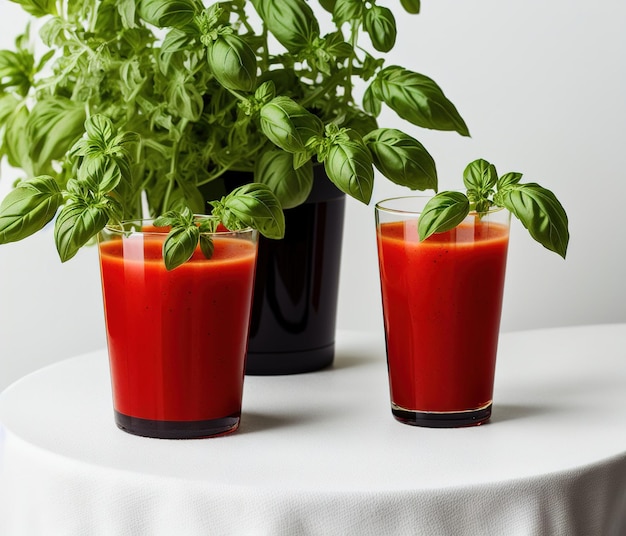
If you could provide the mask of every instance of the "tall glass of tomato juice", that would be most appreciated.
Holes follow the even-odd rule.
[[[412,425],[441,428],[478,425],[490,419],[509,234],[510,213],[503,209],[495,209],[482,216],[472,213],[457,227],[450,231],[436,234],[420,242],[416,228],[420,213],[429,198],[416,196],[384,200],[375,207],[378,252],[392,415],[401,422]]]
[[[151,437],[179,439],[209,437],[236,431],[240,422],[245,364],[257,249],[257,231],[251,230],[212,233],[214,251],[211,259],[206,259],[198,247],[189,261],[169,272],[165,266],[161,250],[169,229],[154,227],[150,221],[134,221],[106,227],[99,237],[99,256],[115,419],[118,427],[133,434]]]

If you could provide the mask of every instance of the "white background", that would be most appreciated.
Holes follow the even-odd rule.
[[[571,242],[566,261],[536,244],[518,222],[513,222],[502,324],[506,331],[555,326],[626,321],[626,233],[623,222],[626,200],[626,3],[622,0],[507,0],[424,0],[420,16],[410,16],[400,11],[398,0],[379,3],[390,6],[398,16],[399,36],[395,49],[387,58],[387,65],[396,64],[432,77],[453,101],[468,124],[472,137],[417,129],[385,110],[380,119],[381,126],[400,128],[422,141],[436,160],[442,189],[459,188],[464,165],[480,156],[495,164],[499,172],[522,171],[526,180],[538,182],[554,191],[566,208],[570,219]],[[64,266],[58,261],[50,229],[20,243],[0,246],[0,389],[21,375],[47,363],[100,347],[105,344],[96,250],[86,249]],[[383,332],[373,222],[374,201],[408,192],[378,176],[372,203],[368,207],[350,199],[347,203],[338,328]],[[10,48],[27,19],[17,4],[0,0],[0,48]],[[0,192],[3,197],[18,174],[3,163]]]

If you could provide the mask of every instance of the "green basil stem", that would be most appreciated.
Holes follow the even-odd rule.
[[[350,42],[352,50],[349,59],[347,69],[347,73],[345,77],[345,93],[343,99],[346,104],[349,104],[353,100],[352,96],[353,86],[352,82],[353,70],[353,62],[356,58],[356,54],[355,52],[358,41],[358,33],[360,26],[360,21],[352,20],[350,24],[351,31]]]
[[[245,102],[247,102],[248,99],[240,94],[239,92],[230,88],[226,87],[224,88],[237,99],[240,101]]]
[[[170,207],[170,200],[176,181],[176,173],[178,166],[178,161],[179,153],[178,149],[180,142],[179,138],[173,142],[172,159],[171,157],[169,176],[167,189],[164,197],[162,209],[163,212],[168,211]],[[187,119],[182,118],[180,121],[181,129],[180,127],[181,133],[185,129],[188,123]]]
[[[263,42],[262,51],[262,67],[264,72],[269,66],[270,64],[270,54],[268,40],[268,31],[267,27],[264,22],[262,25],[261,37]]]
[[[328,93],[332,87],[337,87],[339,81],[345,78],[343,70],[340,70],[332,75],[321,85],[317,89],[301,100],[299,102],[303,107],[307,107],[316,101],[320,97]]]
[[[176,172],[175,174],[177,160],[176,156],[173,156],[170,164],[170,168],[168,182],[166,192],[163,201],[162,211],[166,211],[169,210],[170,203],[170,199],[175,185],[176,177]],[[174,142],[174,149],[176,149],[178,145],[178,142]]]
[[[255,29],[251,25],[244,6],[243,5],[239,5],[235,2],[233,4],[234,10],[237,14],[242,25],[247,31],[249,34],[254,35]]]
[[[197,183],[198,187],[209,183],[223,175],[228,171],[234,168],[237,162],[232,161],[229,163],[224,165],[217,171],[209,175],[205,178]],[[243,155],[242,160],[245,160],[249,157],[257,153],[265,143],[264,141],[251,148],[248,152]]]

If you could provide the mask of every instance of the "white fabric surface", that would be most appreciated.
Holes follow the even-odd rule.
[[[106,353],[102,351],[63,361],[23,378],[0,395],[0,535],[193,535],[197,534],[240,535],[507,535],[620,536],[626,534],[626,325],[606,325],[506,333],[501,338],[492,422],[482,427],[446,430],[415,428],[395,422],[389,408],[383,338],[371,333],[339,332],[336,365],[330,370],[298,376],[245,378],[243,423],[236,434],[215,439],[174,441],[141,438],[118,431],[113,422]]]

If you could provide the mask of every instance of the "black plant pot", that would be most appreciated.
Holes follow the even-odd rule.
[[[246,370],[246,374],[261,375],[304,373],[325,368],[333,362],[334,356],[337,303],[345,202],[345,195],[333,185],[327,177],[322,166],[315,166],[315,180],[313,190],[305,203],[295,208],[285,210],[286,230],[284,239],[278,241],[260,238]]]
[[[283,240],[270,240],[260,236],[246,370],[247,375],[280,375],[310,372],[322,369],[332,364],[334,357],[337,303],[345,205],[345,194],[335,187],[326,175],[323,166],[317,164],[314,168],[315,179],[313,189],[306,202],[298,207],[285,210],[286,232]],[[252,179],[248,174],[244,181],[241,174],[232,174],[226,180],[227,190]]]

